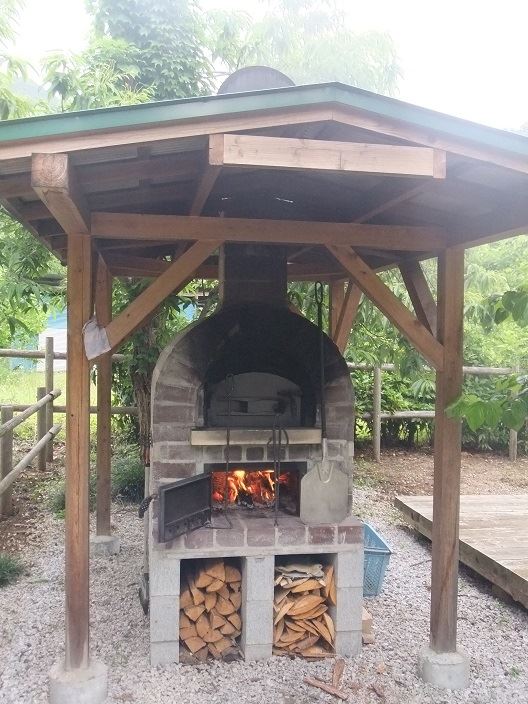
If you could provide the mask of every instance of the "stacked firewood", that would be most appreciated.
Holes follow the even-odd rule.
[[[336,589],[333,566],[290,564],[276,567],[274,606],[274,632],[273,636],[274,654],[278,655],[295,654],[310,658],[330,657],[334,652],[335,632],[334,623],[328,611],[331,604],[336,605]]]
[[[239,569],[228,562],[221,559],[200,560],[199,566],[186,564],[182,576],[182,588],[180,596],[180,640],[196,659],[203,662],[210,656],[219,660],[231,659],[239,653],[236,639],[241,635],[241,573]]]

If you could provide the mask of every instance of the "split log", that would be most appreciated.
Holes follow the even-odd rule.
[[[305,677],[304,682],[309,685],[320,689],[344,701],[348,700],[348,694],[329,684],[323,681],[313,677]]]

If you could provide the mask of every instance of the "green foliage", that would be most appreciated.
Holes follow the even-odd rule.
[[[138,503],[144,498],[144,466],[139,457],[139,453],[137,448],[118,448],[114,453],[114,458],[112,464],[112,474],[111,478],[112,492],[112,496],[128,502]]]
[[[46,503],[51,512],[58,518],[64,518],[65,512],[65,480],[62,478],[51,480],[48,485],[46,491]],[[96,471],[92,469],[90,473],[89,482],[89,511],[95,510],[96,502]]]
[[[22,563],[17,558],[5,553],[0,553],[0,587],[3,587],[16,581],[23,572],[24,570]]]

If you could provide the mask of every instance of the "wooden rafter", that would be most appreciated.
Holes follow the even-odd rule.
[[[203,172],[197,187],[189,213],[192,216],[197,216],[201,214],[209,196],[220,173],[221,169],[220,167],[206,166]]]
[[[201,241],[195,243],[175,261],[160,275],[133,301],[105,327],[94,328],[85,330],[85,346],[88,358],[93,359],[106,352],[113,351],[140,327],[144,322],[169,295],[183,287],[188,281],[192,279],[195,271],[219,245],[219,242]]]
[[[437,370],[442,369],[443,363],[443,350],[442,346],[431,333],[406,307],[366,263],[350,248],[343,247],[329,246],[328,249],[348,273],[353,281],[363,292],[417,349],[428,362]]]
[[[90,219],[89,212],[83,197],[77,187],[67,154],[34,154],[32,158],[31,183],[33,189],[66,233],[89,233],[90,227]]]
[[[418,261],[407,261],[399,265],[400,272],[408,292],[417,317],[423,325],[427,327],[433,335],[436,335],[437,327],[437,306],[426,279],[422,267]]]
[[[92,214],[92,236],[107,239],[131,239],[176,241],[182,239],[201,239],[222,241],[276,243],[289,243],[347,245],[356,247],[367,246],[381,249],[418,251],[439,250],[445,248],[445,233],[441,228],[429,227],[370,225],[346,223],[235,218],[225,218],[171,215],[152,215],[128,213],[105,213],[97,212]]]
[[[348,284],[333,336],[333,340],[341,352],[344,353],[353,324],[355,318],[358,310],[362,295],[362,291],[351,279]]]
[[[337,325],[339,316],[341,312],[345,295],[345,281],[341,279],[332,282],[329,287],[329,298],[328,302],[329,306],[328,327],[329,336],[333,339]]]
[[[424,184],[419,184],[381,203],[377,206],[370,208],[362,214],[355,217],[353,222],[360,223],[365,223],[377,216],[421,194],[427,189],[428,185]]]
[[[446,170],[446,157],[443,151],[427,147],[359,143],[306,139],[229,134],[217,134],[210,137],[209,164],[218,166],[316,170],[343,172],[374,173],[389,175],[419,176],[437,178],[445,178]]]

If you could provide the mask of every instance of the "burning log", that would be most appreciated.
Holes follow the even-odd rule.
[[[278,655],[297,655],[314,658],[331,656],[334,650],[335,636],[335,628],[333,620],[328,611],[330,605],[335,603],[336,592],[333,566],[292,564],[278,567],[276,571],[274,605],[274,653]]]
[[[188,566],[184,573],[180,598],[180,640],[183,644],[198,661],[205,662],[209,656],[219,660],[229,660],[239,653],[236,640],[241,634],[241,619],[240,615],[241,597],[240,588],[242,576],[239,569],[223,560],[203,560],[198,568]]]

